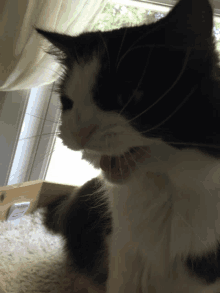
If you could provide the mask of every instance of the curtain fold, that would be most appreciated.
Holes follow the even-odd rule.
[[[17,0],[1,0],[0,5],[0,91],[10,91],[28,89],[41,86],[52,83],[59,77],[58,73],[60,69],[60,65],[56,63],[55,59],[44,52],[42,48],[42,38],[36,32],[33,26],[48,30],[71,35],[77,35],[85,31],[91,31],[97,17],[103,10],[108,0]]]

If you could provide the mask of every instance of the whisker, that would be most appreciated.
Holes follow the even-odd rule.
[[[121,50],[124,42],[127,31],[128,28],[126,26],[125,32],[123,36],[121,44],[119,50],[116,62],[116,64],[118,64],[118,61]],[[116,69],[117,72],[118,67],[117,65]]]
[[[201,239],[197,233],[196,234],[192,226],[182,217],[180,213],[177,212],[177,215],[181,218],[183,222],[187,224],[187,225],[199,239],[204,245],[208,250],[208,247],[206,245]]]
[[[128,123],[136,119],[148,111],[161,100],[171,91],[180,79],[182,76],[184,71],[185,71],[188,61],[189,56],[191,52],[191,49],[187,49],[187,51],[185,61],[182,68],[180,73],[177,78],[168,90],[154,103],[141,113],[132,119],[127,122]],[[159,124],[154,128],[156,128],[160,125],[162,125],[160,124]],[[187,100],[188,98],[190,96],[187,96]],[[166,120],[166,118],[163,123],[162,124],[163,124]],[[182,102],[181,106],[183,104]],[[191,92],[190,95],[191,97]],[[153,127],[152,129],[154,129]]]
[[[128,53],[133,51],[137,49],[150,48],[171,48],[177,50],[185,51],[185,47],[183,50],[183,47],[179,46],[168,45],[162,44],[148,44],[146,45],[139,46],[129,49],[126,54],[126,55],[124,54],[122,58],[120,60],[117,66],[117,70],[119,66],[119,65],[124,58],[125,58]],[[193,49],[193,47],[190,48]]]
[[[139,46],[132,48],[130,48],[127,52],[126,54],[128,54],[128,53],[138,49],[149,48],[171,48],[177,50],[186,51],[186,48],[184,48],[181,46],[177,46],[166,44],[149,44],[145,45]],[[118,64],[117,68],[118,70],[119,65],[121,62],[126,56],[125,53],[120,60]],[[191,50],[195,47],[191,46]],[[207,58],[208,53],[207,51],[206,56]],[[197,52],[199,49],[198,47],[198,49],[196,48]],[[205,49],[200,49],[203,50]]]
[[[111,70],[110,58],[108,48],[106,43],[102,35],[101,31],[98,31],[99,34],[101,39],[102,39],[108,58],[109,66],[109,73]]]
[[[166,141],[166,143],[181,145],[191,145],[197,147],[208,147],[218,149],[220,149],[220,144],[219,146],[208,144],[199,143],[185,142],[178,142]]]
[[[167,21],[165,17],[163,20],[163,22],[159,23],[156,24],[158,25],[154,26],[156,27],[152,29],[144,34],[135,41],[125,53],[122,57],[123,58],[134,45],[147,36],[155,32],[157,29],[162,27],[165,26],[168,21],[168,19]],[[179,48],[184,49],[183,45],[182,47],[180,46],[171,46],[174,48]],[[156,45],[157,46],[163,46],[163,47],[166,45],[160,44]]]
[[[29,115],[36,118],[46,121],[59,124],[63,123],[62,122],[60,119],[57,123],[57,121],[49,120],[43,118],[32,114],[26,113],[25,114],[25,115]]]
[[[146,153],[151,154],[145,149],[144,149],[140,146],[139,148],[146,152]],[[157,161],[162,162],[158,157],[153,156],[153,158],[157,159]]]
[[[121,177],[124,185],[123,170],[122,172],[123,168],[121,167],[120,171],[121,169]],[[128,168],[129,166],[129,165],[124,154],[122,155],[125,160],[127,162]],[[119,160],[120,162],[120,157]],[[121,165],[121,162],[120,163]]]
[[[132,176],[134,176],[135,180],[138,182],[139,181],[135,173],[133,173]],[[127,160],[125,156],[124,157],[125,161],[126,160],[128,167],[130,167],[128,161]],[[136,164],[136,162],[133,157],[131,152],[129,150],[130,155],[131,153],[132,158],[135,163]],[[139,193],[135,195],[139,195],[142,191],[141,187],[139,190]],[[137,167],[140,168],[136,165],[135,168]],[[130,168],[131,170],[131,172],[133,172],[131,168]]]
[[[191,145],[197,147],[208,147],[218,149],[220,149],[220,145],[216,145],[205,143],[207,144],[203,143],[186,142],[184,142],[178,141],[180,142],[172,141],[164,141],[164,142],[172,144],[183,145]],[[103,134],[108,133],[109,130],[106,130],[102,132],[101,131],[100,135],[105,135]],[[131,135],[134,133],[127,131],[126,130],[126,135],[130,135],[131,133]],[[139,132],[141,134],[145,134],[143,133],[148,132],[148,129],[147,131]],[[155,140],[158,140],[159,139],[155,134]],[[142,147],[140,146],[139,146],[140,148]]]
[[[160,123],[150,129],[149,129],[146,131],[144,132],[146,133],[151,131],[157,128],[163,124],[171,118],[186,102],[196,90],[198,87],[198,85],[196,85],[187,96],[183,101],[171,114],[172,115],[170,115]]]
[[[107,139],[108,141],[108,136],[106,136],[105,138],[106,146],[107,150],[108,148],[108,144]],[[111,173],[111,163],[110,161],[109,168],[108,172]]]
[[[122,57],[123,59],[124,57],[130,49],[131,48],[139,41],[144,38],[150,34],[154,33],[154,31],[163,26],[164,26],[166,21],[163,22],[165,23],[159,24],[154,28],[152,29],[148,32],[144,34],[135,41],[125,53]],[[120,61],[119,62],[120,64]]]
[[[132,159],[136,166],[135,166],[135,169],[137,167],[139,168],[136,163],[136,160],[134,158],[130,150],[128,152],[131,155]],[[136,153],[137,151],[135,151]],[[125,158],[125,159],[127,159]],[[128,165],[129,166],[129,164]],[[134,174],[135,174],[135,173]],[[134,175],[135,176],[135,175]],[[136,178],[137,179],[137,178]]]
[[[121,174],[122,181],[124,182],[124,179],[122,175],[122,171],[121,158],[119,156],[119,170]]]
[[[76,49],[76,46],[72,46],[74,47],[75,57],[78,65],[80,65],[80,61],[78,60],[80,60]]]
[[[27,137],[20,139],[19,140],[19,141],[33,138],[42,136],[49,135],[60,134],[60,132],[51,132],[53,133],[49,133],[37,135],[31,137]]]
[[[149,63],[150,57],[154,48],[152,48],[149,54],[144,70],[140,80],[137,86],[137,87],[134,92],[133,94],[125,105],[122,109],[118,115],[119,117],[121,114],[127,106],[132,99],[135,94],[135,91],[137,91],[137,90],[139,87],[142,81],[146,71],[147,67]],[[129,124],[129,121],[128,122]]]

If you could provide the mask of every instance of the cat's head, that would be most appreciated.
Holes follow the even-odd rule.
[[[220,75],[219,62],[212,34],[213,26],[213,12],[208,0],[181,0],[167,16],[155,23],[103,32],[90,32],[74,37],[36,29],[39,33],[52,43],[53,47],[51,51],[63,65],[64,71],[60,85],[60,95],[63,108],[62,115],[61,137],[65,145],[74,150],[89,150],[91,154],[119,156],[123,154],[133,147],[140,146],[149,146],[152,150],[155,146],[166,144],[178,149],[191,148],[197,148],[213,156],[219,157],[220,153],[220,134],[218,126],[220,115]]]

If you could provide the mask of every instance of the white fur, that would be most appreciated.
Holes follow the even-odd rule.
[[[97,130],[86,144],[82,157],[98,168],[101,154],[120,155],[133,146],[149,146],[151,150],[151,158],[147,159],[142,164],[138,163],[136,170],[124,183],[114,184],[105,178],[105,174],[100,175],[106,185],[106,195],[110,202],[113,215],[113,234],[109,243],[110,259],[110,274],[106,293],[172,293],[220,292],[220,283],[207,287],[198,280],[192,278],[184,268],[180,259],[190,253],[198,255],[204,253],[209,249],[215,250],[217,242],[220,238],[220,203],[219,161],[208,156],[196,150],[177,150],[167,145],[159,139],[149,139],[143,137],[131,127],[123,117],[116,114],[103,112],[93,103],[91,90],[99,69],[99,62],[95,57],[90,64],[76,67],[66,84],[66,93],[74,102],[74,108],[64,113],[62,118],[61,137],[65,145],[74,150],[82,150],[81,140],[84,132],[86,136],[88,127],[92,124],[98,126]]]
[[[205,156],[200,164],[196,162],[199,155],[194,151],[185,151],[182,155],[191,158],[189,163],[182,162],[190,172],[179,171],[179,165],[170,169],[173,160],[168,161],[168,171],[162,174],[149,172],[147,163],[140,165],[126,184],[112,187],[108,195],[112,204],[114,224],[114,233],[112,237],[110,273],[108,292],[139,292],[137,287],[136,291],[131,290],[133,282],[129,270],[133,270],[138,258],[138,253],[142,255],[144,265],[136,265],[136,273],[145,269],[141,278],[143,292],[150,292],[148,287],[150,282],[154,288],[159,288],[154,292],[161,292],[165,285],[169,286],[165,292],[198,292],[194,291],[177,291],[172,288],[177,286],[176,281],[172,283],[168,273],[173,271],[175,260],[180,270],[175,269],[176,274],[180,280],[188,280],[188,285],[194,283],[184,270],[180,260],[180,256],[186,257],[189,252],[198,255],[206,252],[209,248],[215,249],[220,232],[219,225],[219,193],[220,187],[219,183],[214,183],[213,177],[219,174],[217,163],[210,163]],[[120,278],[117,291],[116,290],[116,280],[113,276],[115,271]],[[182,157],[178,151],[178,155],[173,157],[174,161]],[[201,177],[195,170],[201,166]],[[199,281],[194,280],[195,285],[202,286]],[[151,275],[150,281],[146,280],[150,271]],[[126,274],[122,278],[122,272],[127,269]],[[131,261],[127,264],[127,255]],[[204,187],[205,180],[208,185]],[[199,179],[204,179],[204,182]]]

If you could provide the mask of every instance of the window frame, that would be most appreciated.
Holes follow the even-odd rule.
[[[60,103],[57,94],[55,94],[53,90],[55,83],[53,83],[46,86],[31,89],[28,106],[27,107],[27,112],[24,118],[23,123],[34,125],[34,127],[30,127],[28,132],[28,127],[25,127],[26,131],[23,136],[21,131],[17,147],[21,149],[15,155],[14,164],[12,167],[7,183],[8,185],[15,184],[27,181],[38,180],[44,180],[52,153],[52,151],[56,138],[55,134],[60,116]],[[24,147],[28,150],[28,154],[22,151]],[[20,170],[20,174],[18,174],[18,165]],[[29,136],[30,138],[26,140]]]
[[[57,96],[53,91],[54,83],[42,87],[21,91],[5,92],[3,101],[0,106],[1,137],[7,139],[13,147],[7,148],[6,146],[1,154],[0,165],[1,170],[0,185],[2,186],[20,183],[33,180],[44,180],[51,157],[53,147],[55,143],[56,135],[50,133],[56,133],[58,123],[60,116],[60,103]],[[23,139],[22,136],[22,129],[28,117],[28,124],[33,125],[29,130],[29,138]],[[13,112],[16,115],[9,115],[16,99],[18,106]],[[3,143],[0,139],[1,147]],[[31,101],[33,105],[29,105]]]
[[[139,0],[111,0],[111,2],[122,5],[128,5],[133,6],[147,8],[145,9],[151,10],[156,9],[156,11],[163,12],[167,12],[176,4],[177,0],[147,0],[147,2]],[[220,22],[220,1],[216,0],[210,0],[208,1],[213,2],[214,10],[214,18],[217,18],[216,21]]]
[[[9,175],[13,162],[19,136],[21,130],[24,117],[28,102],[29,90],[22,90],[24,91],[8,92],[0,92],[0,143],[1,147],[0,158],[0,186],[3,186],[7,184],[7,179]]]

